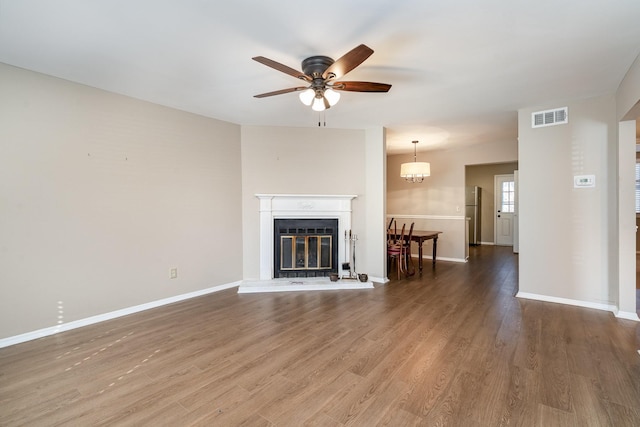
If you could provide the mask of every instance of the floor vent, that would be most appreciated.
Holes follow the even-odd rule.
[[[568,107],[554,109],[536,112],[532,113],[532,128],[542,127],[568,123]]]

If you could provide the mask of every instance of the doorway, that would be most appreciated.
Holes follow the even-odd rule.
[[[495,209],[494,216],[495,244],[501,246],[513,246],[514,242],[514,218],[515,212],[516,192],[514,174],[509,174],[495,175],[494,179]]]
[[[495,175],[513,175],[518,168],[518,162],[506,162],[504,163],[498,163],[467,165],[465,167],[465,186],[470,187],[476,186],[482,189],[482,200],[480,218],[480,226],[481,228],[479,245],[495,245],[495,221],[494,221],[496,209],[495,204]],[[473,257],[473,252],[469,252],[469,256]]]

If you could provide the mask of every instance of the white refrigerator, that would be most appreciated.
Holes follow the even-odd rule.
[[[466,217],[469,218],[469,245],[479,245],[481,242],[481,188],[477,186],[469,186],[471,187],[466,187],[465,192]]]

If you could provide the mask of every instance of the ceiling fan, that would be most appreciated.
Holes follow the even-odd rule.
[[[302,60],[302,72],[262,56],[252,57],[253,60],[304,81],[309,85],[279,90],[256,95],[253,97],[261,98],[293,92],[300,92],[299,96],[304,105],[311,106],[316,111],[322,111],[329,108],[337,103],[340,97],[339,91],[364,92],[388,92],[391,87],[391,84],[355,81],[336,81],[365,61],[374,51],[365,45],[361,44],[335,61],[331,58],[326,56],[313,56]]]

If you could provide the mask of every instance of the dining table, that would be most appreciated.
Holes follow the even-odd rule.
[[[432,265],[435,267],[436,262],[438,234],[442,234],[442,231],[413,230],[411,238],[411,242],[416,242],[418,246],[418,263],[419,271],[422,272],[423,268],[423,246],[424,242],[429,240],[433,240],[432,257]],[[397,239],[400,238],[400,233],[395,233],[389,230],[391,236],[393,236]],[[407,237],[405,234],[405,238]]]

